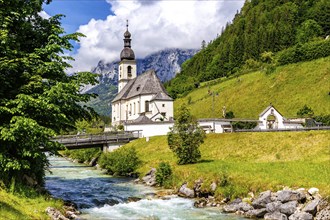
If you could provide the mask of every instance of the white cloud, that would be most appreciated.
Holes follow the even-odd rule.
[[[166,48],[199,48],[203,39],[207,42],[215,38],[217,34],[221,32],[221,28],[225,26],[226,22],[231,21],[234,15],[242,6],[245,1],[221,1],[217,0],[209,1],[184,0],[178,1],[138,1],[108,0],[114,15],[109,15],[106,20],[96,20],[92,19],[88,24],[80,26],[78,31],[87,36],[81,39],[80,46],[75,55],[73,56],[76,60],[73,64],[75,71],[90,70],[100,60],[110,61],[119,60],[119,55],[123,47],[123,34],[125,31],[126,19],[129,19],[129,30],[132,35],[132,49],[134,50],[136,57],[141,58],[151,53]]]
[[[49,19],[51,16],[44,11],[42,11],[38,13],[39,15],[40,16],[45,19]]]

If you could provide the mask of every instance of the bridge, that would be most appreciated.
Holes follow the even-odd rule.
[[[140,137],[140,131],[135,131],[133,132],[119,132],[115,133],[111,132],[107,132],[99,134],[85,134],[69,135],[65,135],[57,136],[54,138],[52,140],[64,145],[67,149],[75,149],[92,148],[101,147],[102,149],[105,147],[112,146],[110,145],[119,146],[128,143],[132,140],[137,139]]]

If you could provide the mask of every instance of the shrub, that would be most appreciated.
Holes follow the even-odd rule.
[[[235,118],[235,116],[233,112],[234,111],[230,111],[225,113],[225,117],[226,119],[230,119]]]
[[[203,130],[199,127],[197,121],[190,113],[190,112],[184,104],[180,109],[174,125],[170,132],[168,134],[167,138],[168,144],[171,150],[175,153],[178,158],[178,164],[183,164],[196,163],[201,157],[199,146],[204,142],[205,134]]]
[[[117,130],[122,131],[124,130],[124,125],[121,124],[117,126]]]
[[[156,182],[159,186],[163,186],[167,184],[170,179],[172,175],[172,170],[170,164],[166,162],[161,162],[158,167],[156,173]]]
[[[257,122],[245,122],[240,121],[236,122],[233,122],[232,125],[234,130],[241,129],[252,129],[256,127],[257,126]]]
[[[297,116],[302,117],[312,117],[314,114],[314,112],[311,107],[309,107],[306,105],[305,105],[300,109],[298,110],[297,115]]]
[[[115,151],[102,154],[100,158],[99,163],[102,168],[106,169],[108,173],[112,175],[127,176],[131,176],[135,174],[136,170],[141,162],[138,157],[135,148],[128,148],[122,147],[120,148],[115,150]]]
[[[318,116],[314,116],[313,119],[318,122],[322,122],[322,125],[326,126],[330,126],[330,115],[320,115]]]

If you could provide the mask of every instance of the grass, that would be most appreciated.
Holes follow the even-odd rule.
[[[215,194],[219,198],[226,196],[236,197],[237,196],[245,196],[249,192],[258,192],[269,189],[276,190],[283,188],[283,186],[298,188],[302,187],[306,188],[315,187],[319,188],[322,195],[330,197],[330,151],[329,147],[330,139],[330,131],[309,131],[307,132],[287,132],[253,133],[237,133],[209,134],[200,148],[202,155],[202,159],[199,163],[187,165],[177,165],[175,156],[170,150],[167,144],[166,136],[151,137],[148,143],[143,138],[129,143],[127,147],[135,147],[139,156],[143,161],[143,165],[138,169],[142,176],[149,171],[152,167],[157,167],[161,161],[169,163],[173,169],[174,175],[172,187],[177,189],[186,180],[191,188],[195,180],[202,178],[204,181],[203,188],[207,191],[212,182],[216,181],[219,187]]]
[[[193,91],[183,98],[176,99],[174,103],[175,109],[175,114],[182,104],[190,102],[189,106],[192,114],[198,118],[203,118],[222,117],[222,107],[226,106],[227,111],[233,111],[236,118],[247,118],[256,119],[261,112],[271,103],[286,117],[296,117],[296,112],[306,104],[314,110],[315,115],[326,114],[330,114],[330,56],[322,59],[277,67],[274,72],[268,75],[259,71],[243,75],[233,79],[229,79],[208,87],[202,87]],[[209,91],[219,95],[214,95],[214,103],[213,96],[208,93]],[[200,106],[206,106],[201,109]]]
[[[50,219],[48,215],[47,215],[45,211],[48,206],[56,208],[61,210],[64,203],[59,200],[57,200],[31,192],[27,193],[30,195],[20,195],[11,193],[6,191],[7,190],[0,189],[0,219],[6,220],[37,219]]]

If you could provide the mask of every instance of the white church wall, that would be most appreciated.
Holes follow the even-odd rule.
[[[157,120],[155,119],[160,118],[162,117],[161,113],[165,113],[165,120],[171,120],[169,119],[173,118],[173,101],[159,100],[157,100],[152,102],[152,114],[153,116],[158,115],[151,120]]]

